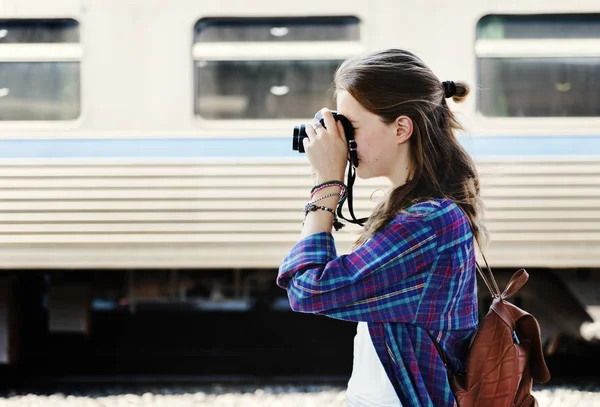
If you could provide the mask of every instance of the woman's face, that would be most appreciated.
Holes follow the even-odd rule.
[[[337,95],[337,111],[349,119],[355,129],[355,137],[359,162],[357,169],[357,176],[363,179],[384,176],[389,178],[398,163],[399,156],[397,136],[397,127],[395,123],[385,124],[380,117],[368,111],[362,106],[346,91],[340,90]]]

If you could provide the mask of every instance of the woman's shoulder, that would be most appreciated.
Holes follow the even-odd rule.
[[[416,203],[407,208],[397,215],[395,221],[399,222],[414,221],[420,221],[431,226],[435,229],[456,229],[459,231],[462,229],[470,229],[469,219],[462,209],[452,200],[444,198],[437,198]]]
[[[430,220],[438,218],[453,218],[466,216],[462,210],[454,201],[444,198],[438,198],[434,199],[431,199],[413,204],[401,212],[398,216],[402,216],[416,218],[422,218],[426,220]]]

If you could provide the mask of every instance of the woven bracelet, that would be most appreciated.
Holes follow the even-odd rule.
[[[331,187],[336,186],[341,188],[340,198],[340,202],[344,200],[346,196],[346,192],[347,188],[345,184],[343,182],[337,181],[330,181],[319,184],[313,187],[310,194],[310,199],[313,199],[315,194],[319,191],[328,187]]]
[[[314,203],[309,203],[304,206],[305,217],[305,219],[308,214],[308,212],[319,210],[323,210],[332,213],[332,214],[334,218],[333,222],[333,226],[335,229],[337,231],[344,227],[344,224],[339,221],[337,215],[334,210],[328,207],[315,205]],[[304,221],[303,224],[304,226]]]
[[[325,186],[339,186],[345,189],[348,187],[343,183],[343,182],[335,180],[330,180],[332,181],[327,181],[320,184],[316,185],[312,188],[311,193],[315,192],[316,190]]]
[[[310,203],[315,203],[322,200],[330,197],[337,196],[341,198],[342,194],[340,193],[330,193],[318,198],[311,201]]]

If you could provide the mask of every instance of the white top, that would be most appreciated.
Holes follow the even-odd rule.
[[[353,369],[346,393],[346,407],[401,407],[401,404],[377,354],[371,339],[366,322],[359,322],[357,326],[357,333],[354,340],[354,354]]]

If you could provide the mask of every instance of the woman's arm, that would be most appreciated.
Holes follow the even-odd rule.
[[[324,206],[331,209],[334,213],[321,209],[314,211],[307,212],[301,232],[301,238],[304,238],[313,234],[324,232],[331,233],[335,214],[340,198],[339,196],[332,196],[319,200],[315,205]],[[341,188],[337,186],[323,188],[314,196],[313,201],[330,194],[340,193]]]
[[[347,320],[388,320],[390,308],[394,304],[404,304],[406,319],[413,319],[426,278],[424,271],[435,261],[437,252],[435,231],[422,217],[400,216],[366,243],[348,255],[337,256],[332,233],[322,232],[307,236],[296,244],[280,266],[277,284],[287,290],[292,309],[301,312],[317,313]]]
[[[305,128],[307,137],[303,139],[303,143],[306,155],[311,165],[315,180],[317,185],[331,181],[343,183],[344,173],[347,166],[348,148],[342,124],[334,119],[330,110],[325,108],[321,110],[324,120],[325,128],[319,122],[314,125],[307,124]],[[321,209],[309,212],[306,217],[301,234],[302,238],[319,232],[331,232],[335,213],[340,197],[328,197],[318,202],[318,206],[324,206],[331,209],[333,213]],[[316,199],[333,192],[339,192],[340,187],[331,187],[320,190]]]

